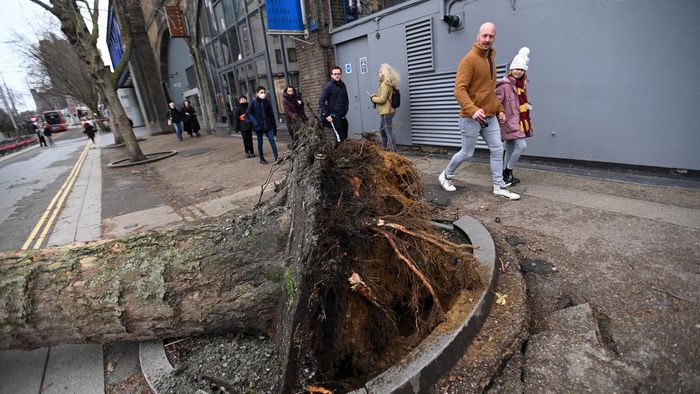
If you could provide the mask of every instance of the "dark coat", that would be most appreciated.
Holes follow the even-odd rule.
[[[46,125],[43,130],[43,132],[44,136],[48,136],[47,137],[52,135],[52,130],[51,126],[47,125]]]
[[[184,130],[188,132],[198,132],[201,128],[198,121],[194,107],[190,106],[185,108],[184,104],[180,112],[181,112],[182,117],[184,125]]]
[[[182,122],[184,117],[183,116],[182,112],[177,109],[168,108],[168,110],[167,117],[174,123]]]
[[[95,129],[94,128],[90,123],[86,123],[84,126],[84,133],[88,135],[89,139],[90,138],[94,137],[95,133]]]
[[[256,132],[265,132],[272,129],[276,135],[277,129],[276,121],[272,107],[268,99],[261,100],[260,98],[256,97],[250,104],[246,112],[246,119],[252,123],[253,127]]]
[[[345,117],[349,108],[349,101],[346,86],[342,80],[337,82],[331,79],[325,86],[323,89],[319,99],[319,108],[323,119],[332,114],[337,117]]]
[[[246,103],[239,103],[234,109],[233,113],[232,122],[234,129],[240,132],[243,131],[243,132],[252,131],[252,123],[247,120],[240,121],[240,116],[245,114],[250,104]]]
[[[295,121],[298,122],[306,122],[308,119],[305,113],[304,104],[303,102],[299,103],[301,100],[297,94],[289,95],[285,92],[283,94],[283,105],[287,119],[287,123],[290,124]]]

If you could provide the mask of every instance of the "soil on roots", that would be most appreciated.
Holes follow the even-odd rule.
[[[399,155],[385,151],[375,141],[366,139],[345,141],[326,158],[322,174],[322,199],[324,205],[320,212],[317,225],[323,235],[315,261],[319,264],[307,281],[311,285],[307,317],[296,332],[308,333],[302,338],[295,338],[300,349],[298,381],[301,387],[320,386],[339,392],[354,390],[405,355],[439,324],[459,292],[464,289],[476,289],[484,287],[471,250],[452,243],[439,234],[428,219],[428,210],[421,200],[421,188],[418,174],[410,161]]]

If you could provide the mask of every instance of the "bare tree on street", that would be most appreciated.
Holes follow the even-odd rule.
[[[139,146],[125,111],[117,95],[118,79],[128,64],[131,47],[131,38],[129,21],[125,16],[122,2],[118,1],[113,2],[114,9],[121,27],[122,41],[125,47],[124,54],[113,72],[104,63],[97,47],[97,42],[99,34],[98,22],[99,10],[99,0],[94,0],[91,6],[87,0],[49,0],[48,4],[40,0],[28,0],[47,10],[60,21],[61,29],[68,41],[85,65],[88,73],[93,80],[98,90],[104,97],[110,109],[111,117],[113,123],[124,143],[131,161],[140,161],[146,158]],[[83,16],[83,7],[89,16],[90,28]]]

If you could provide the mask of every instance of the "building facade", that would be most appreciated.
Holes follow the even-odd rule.
[[[459,109],[453,95],[454,79],[458,63],[472,45],[480,24],[488,20],[497,24],[496,46],[499,75],[503,75],[520,46],[531,48],[528,93],[534,107],[532,114],[535,136],[528,141],[528,156],[658,167],[700,170],[700,155],[694,154],[700,139],[692,119],[693,105],[700,97],[696,86],[700,77],[693,69],[700,59],[700,52],[692,49],[700,36],[694,16],[700,14],[700,3],[691,0],[651,1],[514,0],[508,3],[483,0],[303,0],[305,35],[270,35],[264,0],[168,0],[152,3],[140,2],[151,47],[160,61],[160,84],[168,99],[179,103],[185,98],[193,99],[211,128],[227,128],[230,109],[240,94],[253,98],[256,85],[267,87],[281,123],[280,93],[287,84],[301,89],[312,116],[317,113],[317,99],[334,63],[342,67],[350,98],[350,134],[379,129],[379,118],[366,93],[378,89],[377,71],[382,63],[389,63],[401,73],[402,105],[393,121],[399,144],[456,148],[461,142],[457,124]],[[184,13],[188,37],[170,38],[164,7],[176,6]]]
[[[659,167],[700,170],[700,156],[696,152],[700,137],[692,116],[694,104],[700,100],[700,92],[695,88],[700,82],[700,75],[694,70],[700,59],[697,43],[700,36],[696,20],[700,12],[700,3],[690,0],[653,1],[514,0],[510,2],[451,0],[410,0],[380,10],[370,1],[361,1],[362,10],[349,14],[347,0],[331,0],[333,17],[330,32],[338,64],[353,71],[344,76],[351,99],[350,129],[355,131],[377,129],[380,121],[364,92],[376,90],[378,65],[389,63],[401,73],[402,105],[394,121],[399,144],[459,147],[460,141],[457,119],[459,109],[453,95],[454,79],[458,63],[470,48],[482,23],[490,20],[497,25],[496,60],[502,75],[521,46],[531,48],[528,95],[534,107],[532,113],[535,136],[528,140],[527,156]],[[459,25],[452,27],[442,20],[447,15],[459,17]]]

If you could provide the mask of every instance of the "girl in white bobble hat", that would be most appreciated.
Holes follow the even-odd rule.
[[[505,154],[503,174],[505,184],[515,185],[521,181],[513,175],[513,168],[526,148],[525,138],[531,137],[533,133],[530,117],[531,106],[528,100],[526,91],[527,83],[527,74],[530,50],[526,47],[522,47],[514,58],[510,65],[508,75],[497,83],[496,93],[504,108],[506,117],[504,122],[499,122],[502,140],[504,140]]]

